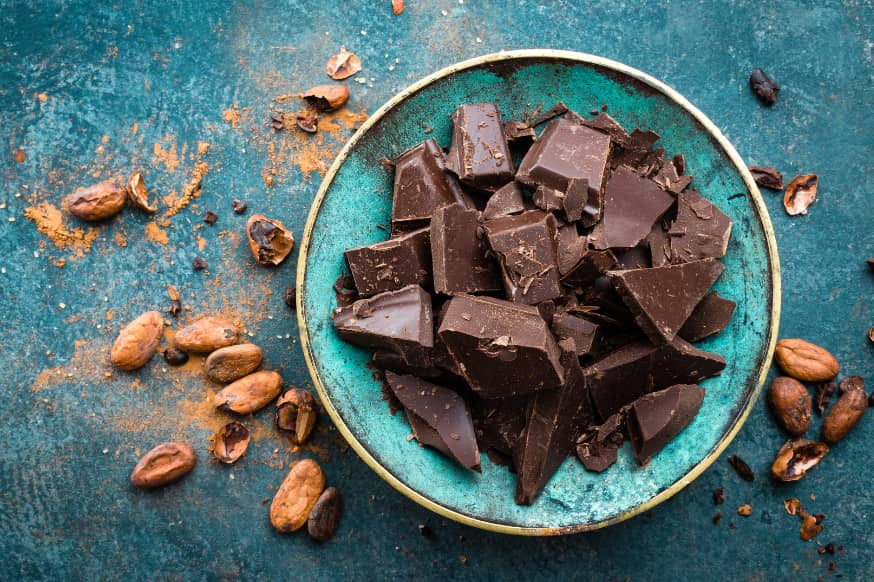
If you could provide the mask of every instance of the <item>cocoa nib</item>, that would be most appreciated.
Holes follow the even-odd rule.
[[[174,318],[178,316],[178,313],[182,310],[181,297],[177,289],[174,285],[168,285],[167,290],[168,296],[170,300],[170,304],[168,311]]]
[[[754,481],[754,475],[748,464],[742,459],[736,455],[729,455],[728,461],[742,479],[750,482]]]
[[[284,117],[284,113],[275,111],[270,113],[270,120],[271,126],[274,130],[279,131],[283,130],[285,128]]]
[[[297,309],[296,308],[296,287],[286,287],[284,295],[284,301],[287,307],[293,310]]]
[[[175,348],[168,348],[162,354],[167,363],[172,366],[179,366],[184,364],[190,359],[187,353]]]
[[[780,87],[770,79],[764,71],[760,68],[754,68],[749,78],[750,87],[757,96],[761,102],[768,106],[770,106],[776,103]]]
[[[713,493],[713,502],[716,506],[725,502],[725,497],[723,488],[717,488]]]
[[[310,133],[315,133],[318,129],[318,115],[315,109],[307,108],[296,113],[295,116],[296,123],[299,128],[305,132]]]
[[[207,211],[204,218],[204,222],[210,226],[214,225],[218,218],[217,214],[215,212],[211,211]]]
[[[823,414],[829,403],[836,388],[836,384],[833,379],[829,381],[818,383],[815,388],[813,407],[816,412],[820,417]]]
[[[780,449],[771,467],[772,476],[779,481],[787,482],[798,481],[806,475],[807,471],[816,466],[829,451],[828,446],[823,443],[810,441],[805,439],[788,440]]]
[[[208,268],[208,264],[206,260],[201,257],[197,257],[192,261],[192,266],[194,270],[204,270]]]
[[[773,190],[781,190],[785,187],[781,173],[776,169],[772,167],[754,166],[749,166],[749,169],[757,185],[761,187]]]
[[[231,204],[233,211],[237,214],[243,214],[247,209],[247,204],[244,202],[234,199],[236,200],[232,200]]]

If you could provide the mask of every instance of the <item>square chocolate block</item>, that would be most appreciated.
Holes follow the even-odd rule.
[[[431,263],[430,228],[424,228],[381,242],[345,251],[345,257],[360,296],[367,297],[383,292],[396,290],[411,285],[431,286]]]
[[[458,107],[452,117],[454,130],[451,146],[446,158],[447,168],[459,177],[461,182],[481,190],[494,191],[513,180],[514,171],[513,162],[503,130],[500,113],[494,103],[475,103]]]
[[[395,170],[392,215],[393,228],[403,223],[416,222],[417,226],[429,221],[435,209],[453,203],[466,203],[464,197],[455,177],[447,173],[443,151],[434,139],[430,138],[405,151],[398,156],[395,162]]]

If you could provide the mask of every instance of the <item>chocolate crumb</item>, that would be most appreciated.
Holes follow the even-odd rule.
[[[280,112],[271,112],[270,116],[270,120],[271,126],[274,130],[279,131],[284,130],[284,115]]]
[[[603,104],[601,105],[601,109],[603,112],[607,112],[608,110],[608,106],[607,104]]]
[[[722,518],[722,512],[718,510],[712,519],[712,523],[717,526],[720,522]]]
[[[825,554],[827,553],[831,555],[835,555],[835,547],[833,543],[829,543],[820,547],[818,550],[819,554]]]
[[[716,505],[720,505],[724,503],[725,499],[724,490],[720,487],[713,492],[713,503]]]
[[[422,536],[427,538],[431,536],[433,532],[432,531],[427,525],[423,524],[418,524],[417,528],[419,532]]]
[[[752,471],[747,463],[737,455],[729,455],[728,461],[738,474],[740,477],[749,482],[753,482],[755,478]]]
[[[734,523],[732,522],[730,522],[729,525],[729,529],[733,530],[737,529]]]
[[[182,310],[181,297],[177,289],[174,285],[167,285],[167,292],[170,299],[170,304],[168,311],[174,318],[178,316],[178,313]]]
[[[243,214],[247,209],[247,204],[239,200],[235,199],[236,200],[232,200],[231,204],[233,211],[237,214]]]
[[[210,226],[214,225],[218,218],[217,214],[215,212],[211,211],[207,211],[204,218],[204,222]]]
[[[196,257],[192,263],[193,270],[204,270],[208,268],[208,264],[206,260],[201,257]]]
[[[296,287],[286,287],[284,295],[284,301],[287,307],[293,310],[297,309],[296,308]]]
[[[299,128],[305,132],[310,133],[315,133],[318,129],[318,114],[315,109],[308,108],[297,112],[295,115],[296,122]]]
[[[599,114],[599,112],[597,109],[593,109],[589,111],[589,113],[590,115],[595,116]]]
[[[829,560],[828,565],[828,570],[831,571],[835,571],[836,569],[836,564],[833,560]]]
[[[384,156],[382,156],[379,161],[380,163],[387,172],[392,173],[395,171],[395,163],[390,159]]]

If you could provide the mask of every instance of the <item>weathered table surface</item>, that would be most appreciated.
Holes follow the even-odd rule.
[[[275,215],[299,234],[322,173],[357,123],[403,86],[451,62],[500,49],[538,46],[585,51],[620,60],[660,78],[684,94],[720,126],[749,164],[775,165],[787,175],[818,172],[821,196],[805,218],[784,215],[779,194],[765,193],[780,244],[784,291],[782,336],[812,339],[834,352],[847,374],[871,375],[874,352],[865,335],[873,323],[872,277],[863,261],[874,254],[871,201],[874,142],[874,7],[868,2],[665,2],[592,4],[478,1],[412,1],[402,16],[394,17],[387,1],[236,3],[225,8],[150,2],[102,7],[64,2],[0,2],[0,329],[0,529],[3,535],[0,579],[319,579],[443,578],[508,579],[763,579],[870,578],[874,575],[870,448],[874,423],[869,417],[801,483],[778,487],[766,477],[771,458],[783,440],[762,399],[730,449],[748,460],[758,478],[747,484],[721,459],[689,488],[646,515],[596,533],[549,539],[514,538],[473,530],[430,514],[387,486],[345,447],[325,418],[311,445],[296,453],[274,434],[266,411],[251,421],[256,439],[242,463],[221,468],[207,458],[206,438],[223,420],[209,410],[209,386],[193,363],[180,370],[157,360],[136,374],[110,372],[106,352],[120,326],[143,310],[167,306],[166,284],[178,285],[189,308],[179,322],[203,313],[222,314],[242,324],[289,383],[310,386],[283,290],[294,283],[294,257],[274,271],[256,267],[240,235],[246,218],[231,213],[230,200],[244,199],[252,211]],[[297,455],[315,455],[347,499],[345,516],[336,541],[319,546],[302,533],[283,537],[271,531],[264,504]],[[322,134],[313,138],[269,128],[270,109],[295,110],[295,99],[275,100],[328,80],[322,67],[341,44],[360,55],[365,69],[348,83],[353,95],[347,111],[322,122]],[[154,217],[128,210],[96,229],[70,220],[59,209],[62,198],[78,186],[127,173],[141,168],[161,207]],[[133,491],[126,480],[139,452],[168,439],[187,439],[197,446],[201,463],[181,484],[151,494]],[[784,514],[782,500],[799,496],[812,513],[826,513],[825,530],[813,543],[798,539],[798,519]],[[762,65],[783,87],[777,107],[762,108],[747,88],[747,74]],[[820,556],[817,544],[843,544],[846,553]],[[209,261],[208,273],[190,269],[196,255]],[[727,503],[715,508],[710,495],[721,486]],[[742,502],[754,506],[751,518],[734,514]],[[220,217],[212,228],[201,221],[208,209]],[[418,523],[434,531],[430,538],[419,535]],[[718,509],[724,514],[719,526],[710,522]]]

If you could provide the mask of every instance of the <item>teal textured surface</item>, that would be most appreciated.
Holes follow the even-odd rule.
[[[276,162],[282,178],[272,190],[262,181],[271,142],[279,149],[289,140],[269,128],[269,112],[277,97],[326,82],[324,63],[342,44],[362,57],[364,85],[350,78],[350,110],[371,112],[407,85],[451,63],[503,49],[549,47],[602,55],[644,70],[678,90],[715,121],[749,164],[777,166],[787,178],[812,171],[820,175],[819,197],[806,217],[786,217],[780,194],[763,191],[777,233],[784,290],[781,336],[814,340],[834,353],[846,374],[873,375],[874,349],[865,335],[874,321],[874,279],[863,260],[874,255],[871,202],[874,150],[874,6],[865,0],[579,2],[408,0],[403,16],[393,17],[388,0],[167,3],[154,0],[132,3],[0,0],[0,371],[0,484],[1,578],[69,580],[452,579],[495,580],[764,580],[874,580],[870,450],[874,434],[872,412],[800,483],[776,485],[767,470],[785,436],[774,424],[763,397],[725,455],[690,486],[651,512],[598,532],[549,538],[513,537],[476,530],[436,516],[392,489],[356,456],[322,417],[313,441],[330,483],[344,492],[345,514],[336,540],[319,546],[304,534],[283,536],[271,531],[265,504],[296,454],[269,433],[269,410],[246,422],[267,427],[236,467],[217,467],[206,459],[208,434],[196,405],[210,387],[195,374],[165,368],[159,359],[136,374],[102,380],[105,354],[120,325],[147,308],[165,308],[167,282],[179,286],[193,312],[235,310],[288,383],[311,389],[294,318],[283,305],[281,291],[294,281],[294,256],[276,271],[254,268],[247,247],[233,244],[245,221],[228,209],[234,197],[282,219],[299,236],[320,181],[318,172],[304,172],[293,156]],[[149,217],[128,211],[99,229],[91,251],[57,269],[50,260],[75,254],[72,248],[58,249],[23,213],[37,201],[57,202],[76,187],[142,166],[151,189],[163,196],[188,183],[198,140],[212,143],[198,205],[175,216],[164,247],[143,236]],[[168,438],[189,439],[201,459],[187,479],[163,491],[144,493],[130,489],[127,478],[140,452]],[[798,518],[786,515],[782,502],[797,496],[811,513],[826,513],[825,530],[811,543],[798,539]],[[760,65],[783,87],[774,108],[761,107],[747,85],[748,72]],[[174,173],[152,153],[155,143],[169,149],[171,135],[181,162]],[[742,482],[723,457],[739,454],[755,471],[754,483]],[[250,114],[236,128],[222,117],[236,103]],[[189,263],[199,253],[209,260],[211,275],[193,274]],[[214,229],[196,229],[208,208],[220,214]],[[818,544],[844,545],[845,553],[819,555]],[[335,153],[350,130],[324,141]],[[724,487],[726,504],[713,506],[712,492]],[[754,507],[748,519],[734,514],[742,502]],[[16,148],[26,151],[25,163],[14,162]],[[418,523],[430,527],[431,537],[419,535]],[[127,248],[116,245],[116,234],[126,235]],[[819,434],[816,416],[808,436]]]
[[[757,387],[771,323],[772,285],[765,230],[739,171],[714,138],[681,105],[631,77],[579,61],[521,58],[466,68],[434,81],[390,109],[357,139],[327,189],[314,224],[306,260],[306,276],[299,289],[305,309],[305,325],[310,332],[310,352],[326,392],[352,434],[388,472],[421,495],[458,513],[483,521],[529,528],[569,528],[592,525],[621,516],[679,481],[711,452],[731,427]],[[671,155],[684,152],[694,187],[728,213],[735,225],[718,291],[739,304],[732,322],[724,332],[701,343],[701,348],[723,353],[729,365],[720,377],[703,382],[708,394],[696,420],[643,469],[636,466],[628,444],[622,449],[618,463],[601,475],[585,472],[577,461],[568,459],[531,508],[514,504],[515,475],[484,458],[482,475],[463,469],[441,455],[406,439],[410,429],[401,415],[390,416],[378,383],[367,364],[370,353],[341,341],[327,319],[334,306],[332,284],[345,270],[343,250],[385,239],[391,212],[392,177],[379,163],[380,156],[392,157],[429,136],[445,147],[449,145],[452,112],[459,104],[496,101],[505,119],[519,119],[527,108],[561,101],[581,113],[609,104],[611,113],[623,126],[652,129],[661,136],[660,145]],[[425,135],[423,124],[434,130]]]

